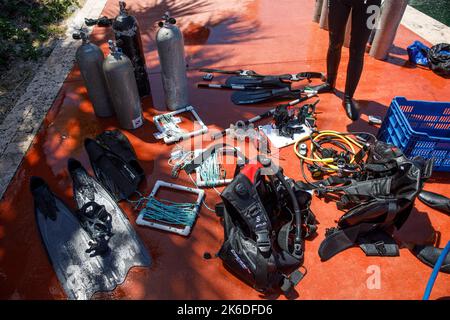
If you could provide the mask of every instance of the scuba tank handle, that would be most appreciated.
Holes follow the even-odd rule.
[[[78,30],[80,31],[75,32],[72,34],[72,38],[75,40],[82,40],[83,44],[89,42],[89,38],[87,32],[82,29]]]
[[[158,26],[161,27],[163,27],[165,25],[170,25],[168,24],[175,25],[176,23],[176,19],[170,16],[170,13],[167,11],[162,17],[162,19],[163,21],[158,22]]]
[[[120,14],[124,13],[127,14],[128,12],[126,8],[126,4],[125,1],[119,1],[119,10]]]

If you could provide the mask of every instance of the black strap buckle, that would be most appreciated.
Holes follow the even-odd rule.
[[[263,253],[266,253],[270,251],[271,247],[271,243],[270,239],[269,234],[267,231],[263,231],[261,232],[257,232],[256,235],[257,238],[256,241],[258,249]]]
[[[385,243],[382,241],[378,241],[374,243],[374,245],[377,251],[380,255],[381,256],[382,256],[386,255],[387,249],[386,251]]]

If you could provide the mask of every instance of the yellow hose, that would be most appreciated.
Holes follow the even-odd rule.
[[[363,146],[355,140],[340,133],[336,131],[330,130],[325,130],[318,133],[318,135],[313,138],[309,137],[302,138],[295,142],[294,147],[294,151],[297,156],[305,161],[312,162],[319,162],[324,163],[331,169],[337,171],[338,167],[331,164],[335,160],[332,158],[322,158],[324,159],[318,157],[317,153],[314,152],[314,146],[313,142],[322,137],[327,136],[332,136],[337,138],[349,146],[353,154],[356,154],[354,146],[359,147],[357,148],[362,148]],[[310,149],[315,158],[311,158],[301,155],[298,151],[298,145],[302,142],[307,140],[312,140],[310,145]],[[350,163],[354,163],[354,155],[350,162]]]

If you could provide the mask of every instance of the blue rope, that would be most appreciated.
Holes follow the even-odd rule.
[[[215,186],[220,179],[221,177],[221,168],[218,159],[218,154],[217,152],[212,155],[206,159],[204,161],[200,167],[199,173],[201,178],[204,182],[206,186]]]
[[[139,205],[143,200],[147,200],[146,206],[139,212],[144,213],[144,218],[163,222],[166,223],[176,225],[184,225],[192,227],[195,221],[197,214],[197,204],[193,203],[179,203],[166,200],[158,200],[152,196],[148,198],[143,198],[139,200]]]

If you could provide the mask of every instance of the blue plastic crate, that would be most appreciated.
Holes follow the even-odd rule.
[[[400,148],[408,157],[421,156],[425,158],[434,158],[435,162],[434,171],[450,171],[450,102],[435,102],[408,100],[403,97],[395,97],[392,102],[378,134],[378,138],[383,141],[390,143]]]

